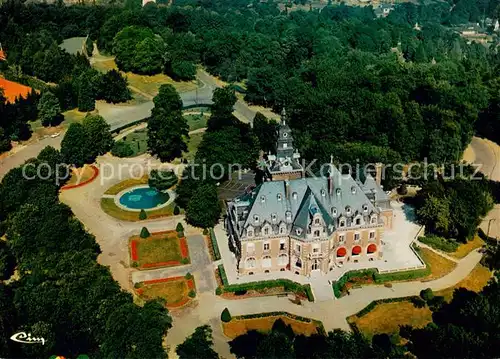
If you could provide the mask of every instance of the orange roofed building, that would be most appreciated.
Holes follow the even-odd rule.
[[[0,78],[0,87],[3,91],[3,94],[7,102],[14,103],[16,99],[21,97],[26,98],[32,90],[30,87],[14,82],[7,80],[3,78]]]

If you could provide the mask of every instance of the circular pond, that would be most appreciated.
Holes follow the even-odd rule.
[[[125,192],[119,197],[119,203],[128,209],[135,210],[146,209],[151,209],[155,208],[160,207],[166,203],[169,199],[168,193],[160,192],[155,189],[148,186],[142,186],[129,189]]]

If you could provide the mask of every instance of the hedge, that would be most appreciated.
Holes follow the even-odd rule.
[[[342,289],[349,280],[356,277],[372,277],[372,279],[377,272],[377,269],[373,268],[369,268],[371,269],[358,270],[350,271],[344,274],[341,278],[332,284],[333,291],[336,298],[340,298]]]
[[[418,238],[418,242],[419,241],[435,249],[450,253],[455,252],[457,249],[459,245],[455,242],[448,239],[433,235],[427,235],[429,236],[425,236]]]
[[[386,282],[397,281],[404,281],[413,279],[417,279],[429,275],[431,271],[429,266],[427,264],[426,268],[414,270],[405,271],[390,273],[379,273],[377,269],[371,269],[359,270],[351,271],[346,273],[337,281],[332,284],[333,291],[336,298],[340,298],[342,294],[342,289],[349,280],[356,277],[371,277],[376,284],[382,284]]]
[[[212,245],[214,257],[214,261],[215,259],[216,261],[221,259],[221,257],[218,245],[216,236],[214,231],[212,227],[209,232],[209,234]]]
[[[278,287],[283,287],[286,292],[292,292],[305,295],[309,301],[314,302],[314,297],[311,288],[309,284],[303,285],[300,284],[287,279],[280,279],[276,280],[272,280],[255,282],[238,284],[230,285],[224,284],[223,290],[226,292],[235,292],[253,290],[259,290]],[[223,283],[227,283],[227,278],[224,271],[222,275],[220,266],[219,265],[219,272],[221,276]]]
[[[227,285],[228,286],[229,286],[228,279],[227,281],[227,276],[223,265],[221,263],[219,266],[218,264],[218,269],[219,273],[222,283],[224,286],[225,289]]]

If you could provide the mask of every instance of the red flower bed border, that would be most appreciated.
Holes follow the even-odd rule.
[[[195,284],[193,279],[187,279],[181,275],[176,277],[172,277],[152,280],[141,282],[145,285],[157,284],[179,280],[183,280],[187,282],[188,290],[190,291],[195,289]],[[165,306],[170,309],[176,308],[180,308],[188,303],[193,299],[187,296],[180,301],[170,304],[166,304]],[[144,290],[141,288],[135,290],[138,295],[142,295]]]
[[[137,245],[137,241],[133,240],[130,242],[131,252],[131,258],[133,261],[137,261],[138,260]]]
[[[94,171],[93,175],[87,180],[81,183],[69,185],[66,185],[61,188],[61,190],[67,190],[76,188],[81,187],[93,181],[98,177],[99,173],[99,169],[94,165],[90,165],[89,167]]]
[[[187,238],[183,237],[179,239],[180,242],[181,256],[184,258],[182,259],[189,258],[189,251],[186,239]]]

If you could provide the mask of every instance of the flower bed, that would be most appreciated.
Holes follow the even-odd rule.
[[[185,276],[183,277],[176,277],[164,278],[145,281],[140,283],[135,291],[142,299],[147,300],[155,298],[161,298],[166,301],[165,306],[170,309],[183,307],[192,300],[190,293],[195,293],[196,289],[194,278]]]
[[[92,171],[93,172],[89,178],[84,181],[80,183],[70,184],[65,185],[60,189],[63,190],[67,190],[77,188],[84,186],[89,183],[93,181],[98,177],[99,173],[99,169],[94,165],[90,165],[89,167]]]
[[[147,238],[140,238],[140,236],[135,236],[130,238],[130,257],[132,262],[132,266],[141,269],[146,269],[184,265],[190,263],[189,251],[186,238],[184,237],[179,238],[176,231],[165,231],[153,233]]]

